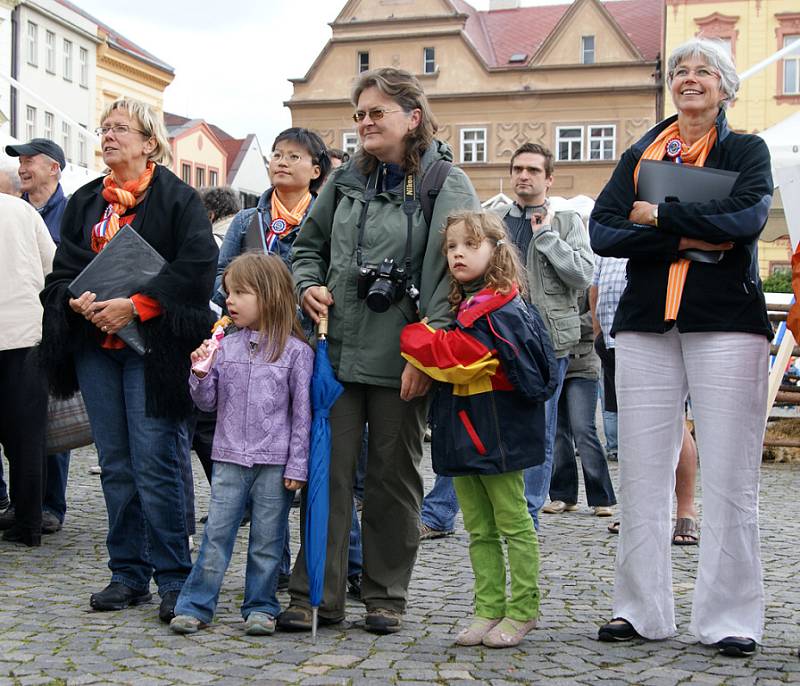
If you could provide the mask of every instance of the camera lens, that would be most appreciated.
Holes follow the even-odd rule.
[[[368,292],[366,298],[366,305],[373,311],[381,313],[387,311],[395,299],[395,284],[387,279],[381,278],[377,278],[373,283]]]

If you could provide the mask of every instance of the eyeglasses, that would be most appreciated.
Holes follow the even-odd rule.
[[[111,132],[115,135],[127,135],[130,131],[136,132],[149,137],[149,134],[141,130],[136,129],[128,125],[121,125],[105,126],[97,127],[94,131],[97,136],[104,136]]]
[[[305,156],[295,152],[290,152],[285,154],[275,149],[270,156],[270,162],[278,162],[285,160],[288,165],[297,165]]]
[[[354,122],[359,123],[363,122],[368,115],[372,121],[375,122],[382,120],[386,114],[394,113],[403,111],[402,109],[388,110],[381,108],[373,108],[366,112],[361,110],[356,111],[352,116]]]
[[[719,78],[720,74],[709,67],[702,66],[694,69],[690,69],[686,67],[679,67],[673,70],[672,75],[673,79],[678,78],[682,79],[686,78],[692,73],[697,77],[703,79],[715,77]]]

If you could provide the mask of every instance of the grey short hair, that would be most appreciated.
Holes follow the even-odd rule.
[[[734,100],[740,85],[740,81],[733,60],[721,41],[704,38],[694,38],[676,47],[669,56],[667,67],[667,86],[671,87],[673,80],[673,73],[678,64],[687,58],[694,57],[702,58],[707,64],[718,72],[720,76],[720,88],[725,98],[720,106],[724,109]]]
[[[149,156],[150,160],[165,166],[170,166],[172,159],[171,147],[166,129],[163,120],[163,115],[159,114],[148,104],[132,98],[122,98],[118,99],[104,108],[100,118],[100,125],[114,111],[118,109],[124,110],[136,123],[147,137],[154,137],[157,146]]]
[[[18,196],[21,192],[21,184],[18,172],[18,168],[19,166],[17,161],[2,153],[0,156],[0,175],[4,176],[8,178],[8,183],[12,191]],[[0,185],[2,185],[2,181],[0,181]]]

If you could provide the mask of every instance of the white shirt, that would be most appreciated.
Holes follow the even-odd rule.
[[[43,288],[45,276],[51,271],[55,249],[55,245],[44,222],[36,210],[28,203],[11,195],[0,194],[0,350],[32,347],[40,341],[43,310],[38,295]]]

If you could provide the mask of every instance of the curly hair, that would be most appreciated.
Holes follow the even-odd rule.
[[[221,187],[204,187],[199,190],[199,194],[206,210],[212,222],[214,222],[235,214],[241,209],[240,203],[236,192],[229,186]]]
[[[479,212],[467,210],[461,210],[452,213],[448,216],[443,232],[445,239],[443,243],[443,253],[447,255],[447,232],[458,224],[462,224],[469,237],[480,243],[486,240],[494,247],[484,279],[486,288],[493,289],[496,293],[507,294],[516,285],[520,292],[524,293],[525,271],[516,248],[508,238],[502,218],[492,212]],[[457,310],[465,295],[462,285],[451,274],[448,300],[453,310]]]

